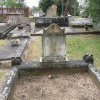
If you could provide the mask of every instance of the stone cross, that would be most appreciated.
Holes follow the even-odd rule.
[[[53,62],[66,61],[66,40],[65,29],[61,29],[57,24],[51,24],[48,28],[43,30],[42,45],[43,49],[42,60],[44,62]]]

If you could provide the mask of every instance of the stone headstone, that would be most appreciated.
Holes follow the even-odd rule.
[[[66,29],[62,29],[56,24],[52,24],[48,27],[49,28],[45,30],[44,28],[43,33],[42,43],[43,47],[43,57],[42,61],[45,62],[49,62],[47,61],[52,62],[66,61],[66,35],[64,34],[65,30]]]
[[[47,11],[47,17],[53,17],[57,16],[57,6],[53,4],[50,8],[49,6],[49,9]]]

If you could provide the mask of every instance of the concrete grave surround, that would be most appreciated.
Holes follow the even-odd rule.
[[[45,30],[44,28],[43,32],[42,45],[43,49],[43,53],[42,57],[43,55],[42,61],[45,62],[49,62],[47,61],[52,62],[66,61],[66,35],[64,34],[65,30],[66,29],[62,29],[56,24],[52,24],[48,27],[49,28]]]

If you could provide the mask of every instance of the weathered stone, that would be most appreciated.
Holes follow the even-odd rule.
[[[94,60],[93,55],[90,55],[88,54],[83,56],[83,60],[87,63],[92,64],[94,63]]]
[[[18,29],[23,29],[23,27],[24,26],[20,25],[19,24]]]
[[[42,27],[40,28],[44,27],[47,27],[53,23],[55,23],[62,27],[70,25],[69,24],[68,17],[39,17],[35,19],[35,27],[39,28]]]
[[[20,40],[18,39],[14,39],[16,40],[11,40],[11,46],[19,46],[20,44]]]
[[[53,17],[57,16],[57,6],[53,4],[50,8],[49,6],[49,9],[47,11],[47,17]]]
[[[20,65],[22,61],[21,57],[12,57],[11,61],[12,65],[12,66],[19,65]]]
[[[60,28],[57,24],[53,24],[49,26],[47,30],[44,29],[43,36],[43,44],[42,42],[43,48],[43,59],[42,60],[46,62],[49,61],[54,62],[65,61],[66,59],[66,55],[65,57],[66,53],[66,37],[64,33],[65,30]]]
[[[0,61],[0,67],[3,68],[8,67],[6,68],[13,66],[11,64],[11,60],[2,60],[4,61]]]

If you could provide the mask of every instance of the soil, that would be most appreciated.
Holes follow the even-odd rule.
[[[18,83],[14,92],[14,100],[100,100],[100,90],[96,87],[91,78],[88,74],[88,73],[79,74],[81,73],[72,74],[68,73],[66,74],[57,74],[49,75],[36,76],[32,75],[28,76],[24,76],[19,79]],[[52,78],[49,77],[52,76]]]

